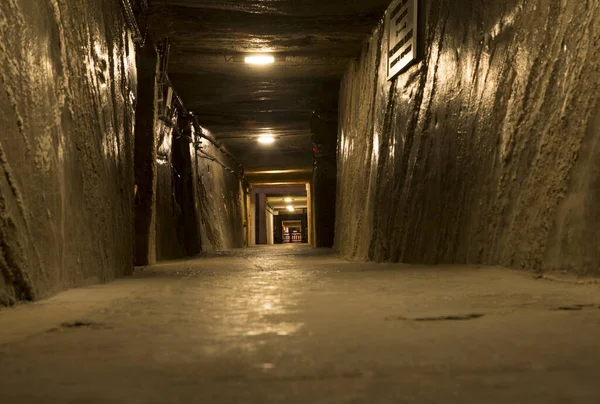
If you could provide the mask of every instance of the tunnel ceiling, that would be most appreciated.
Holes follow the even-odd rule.
[[[152,37],[156,39],[168,37],[171,48],[169,76],[188,109],[198,114],[201,124],[205,126],[233,152],[247,169],[300,168],[312,165],[312,146],[309,122],[312,111],[336,116],[339,82],[349,59],[358,55],[361,43],[373,29],[390,0],[303,0],[273,0],[255,1],[233,0],[152,0],[148,26]],[[246,53],[271,50],[276,56],[276,63],[267,67],[246,65],[243,60]],[[277,137],[277,143],[268,146],[257,144],[256,136],[269,132]]]

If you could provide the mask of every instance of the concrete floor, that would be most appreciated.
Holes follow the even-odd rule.
[[[166,263],[138,271],[135,277],[101,285],[67,291],[49,300],[0,311],[0,403],[10,403],[332,403],[600,403],[600,285],[593,281],[535,279],[532,274],[505,269],[458,266],[428,267],[346,262],[325,250],[315,250],[302,246],[280,246],[240,250],[198,259]]]

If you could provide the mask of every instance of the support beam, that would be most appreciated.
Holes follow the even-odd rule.
[[[334,245],[335,225],[336,175],[337,168],[336,163],[337,121],[332,118],[326,119],[314,113],[311,122],[311,130],[313,134],[314,152],[314,163],[312,189],[312,210],[314,229],[314,246],[319,248],[323,247],[330,248]]]
[[[257,244],[267,244],[267,229],[266,206],[266,193],[257,193],[256,196],[257,218]]]
[[[196,205],[196,188],[192,155],[195,151],[190,139],[191,133],[190,126],[190,122],[184,120],[180,125],[182,132],[173,140],[173,147],[172,156],[175,173],[175,195],[177,202],[181,209],[181,214],[179,226],[179,230],[183,241],[186,256],[193,256],[199,254],[202,248],[202,242],[200,234],[199,216]]]
[[[153,46],[146,46],[137,52],[138,82],[138,99],[136,112],[135,135],[135,147],[134,168],[136,189],[135,206],[135,265],[148,265],[156,262],[155,238],[155,224],[157,169],[157,141],[154,129],[157,117],[156,105],[157,87],[157,75],[160,64],[158,56]]]

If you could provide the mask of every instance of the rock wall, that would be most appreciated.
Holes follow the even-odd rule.
[[[242,184],[237,174],[230,169],[236,164],[213,143],[203,138],[195,145],[185,134],[187,130],[174,134],[162,126],[159,144],[157,172],[155,236],[157,261],[195,255],[203,251],[216,251],[234,248],[243,248],[246,244],[244,222],[246,200]]]
[[[199,150],[195,151],[193,158],[194,170],[194,179],[196,186],[196,197],[199,215],[203,251],[215,251],[233,248],[241,248],[247,245],[244,223],[247,208],[245,193],[242,183],[236,174],[226,167],[235,167],[234,162],[218,148],[206,139],[202,139]]]
[[[164,39],[155,44],[148,41],[145,47],[138,52],[139,94],[144,96],[138,104],[137,112],[135,146],[135,178],[137,190],[135,202],[135,263],[140,266],[151,265],[156,262],[196,255],[202,251],[212,251],[245,246],[244,232],[245,199],[239,174],[240,169],[232,170],[238,165],[224,150],[199,135],[200,127],[194,115],[187,111],[167,75],[168,43]]]
[[[536,270],[566,269],[582,273],[598,272],[600,261],[600,157],[600,1],[514,0],[499,2],[488,0],[421,0],[420,61],[394,80],[388,83],[384,57],[388,44],[381,25],[365,45],[361,57],[350,64],[343,80],[340,101],[340,125],[338,143],[338,181],[336,247],[344,256],[362,259],[426,263],[484,263]]]
[[[138,131],[136,135],[136,181],[139,190],[136,199],[136,264],[143,266],[162,261],[196,255],[202,251],[215,251],[233,248],[240,248],[246,246],[244,223],[246,198],[239,175],[239,170],[231,169],[237,165],[224,151],[206,138],[199,136],[195,119],[176,102],[175,92],[161,72],[162,56],[160,50],[158,57],[148,57],[145,66],[139,65],[140,80],[151,71],[153,77],[148,82],[148,87],[157,89],[149,91],[150,105],[146,105],[144,120],[138,113]]]
[[[85,2],[73,0],[2,0],[0,4],[0,165],[0,304],[43,297],[59,290],[89,282],[104,281],[130,272],[133,266],[133,130],[136,87],[135,47],[127,31],[119,1]]]

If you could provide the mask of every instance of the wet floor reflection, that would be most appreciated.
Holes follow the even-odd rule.
[[[297,312],[301,297],[301,293],[295,285],[305,282],[305,276],[297,273],[264,271],[250,276],[229,278],[221,288],[229,297],[214,298],[221,301],[220,313],[208,327],[212,335],[219,338],[252,337],[284,337],[294,335],[303,328],[304,323],[291,320]]]

